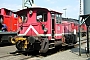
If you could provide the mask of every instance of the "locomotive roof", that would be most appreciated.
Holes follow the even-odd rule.
[[[48,8],[38,7],[31,7],[29,8],[23,9],[16,12],[14,13],[18,13],[26,10],[30,10],[31,8],[31,10],[36,9],[42,9],[55,13],[63,14],[62,13],[52,10],[46,9]]]
[[[6,9],[4,10],[10,11],[14,13],[15,12],[6,8],[0,8],[2,9]]]
[[[62,13],[52,10],[49,10],[50,12],[62,14]]]
[[[71,18],[62,18],[63,21],[67,21],[77,23],[78,25],[79,21],[79,20]]]

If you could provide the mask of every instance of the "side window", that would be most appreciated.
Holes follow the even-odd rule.
[[[56,14],[56,23],[61,23],[62,19],[62,18],[61,14]]]
[[[21,16],[23,23],[26,23],[27,21],[27,16],[25,15],[23,15]]]
[[[15,19],[17,16],[17,14],[14,14]]]
[[[12,12],[7,10],[5,10],[6,14],[6,15],[11,16],[12,14]]]
[[[62,21],[62,16],[63,15],[59,14],[59,23],[63,22]]]
[[[48,12],[39,10],[38,12],[37,10],[37,18],[36,16],[37,20],[36,18],[37,22],[46,22],[47,20],[47,13]]]
[[[54,19],[55,18],[55,14],[51,14],[51,18]]]
[[[3,16],[1,16],[0,18],[0,22],[2,25],[4,21],[3,20]]]

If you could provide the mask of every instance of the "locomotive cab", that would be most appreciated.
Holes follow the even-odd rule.
[[[21,28],[22,25],[22,29],[20,30],[19,35],[24,35],[25,34],[25,36],[30,36],[30,35],[39,35],[42,34],[46,32],[47,33],[47,28],[44,27],[47,26],[47,21],[48,19],[47,19],[47,16],[48,14],[47,14],[47,11],[43,10],[43,9],[33,9],[33,8],[31,9],[24,10],[22,12],[16,14],[18,14],[18,21],[19,21],[18,27]],[[27,33],[25,33],[25,30],[27,30],[27,27],[29,30],[32,30],[31,32],[29,31]],[[40,32],[40,34],[38,32]],[[27,11],[27,12],[26,12]],[[24,13],[23,12],[24,12]],[[20,18],[19,18],[20,17]],[[29,28],[28,27],[29,27]],[[35,29],[34,28],[35,28]],[[31,34],[32,33],[32,34]]]

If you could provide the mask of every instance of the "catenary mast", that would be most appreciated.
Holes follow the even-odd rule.
[[[34,0],[22,0],[22,8],[28,8],[34,5]]]

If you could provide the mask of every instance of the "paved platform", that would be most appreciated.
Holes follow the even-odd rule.
[[[90,56],[87,56],[86,52],[85,51],[86,43],[84,43],[83,45],[82,43],[81,50],[81,56],[79,56],[79,47],[68,50],[67,50],[63,52],[59,52],[50,56],[46,57],[45,57],[39,60],[90,60]]]

